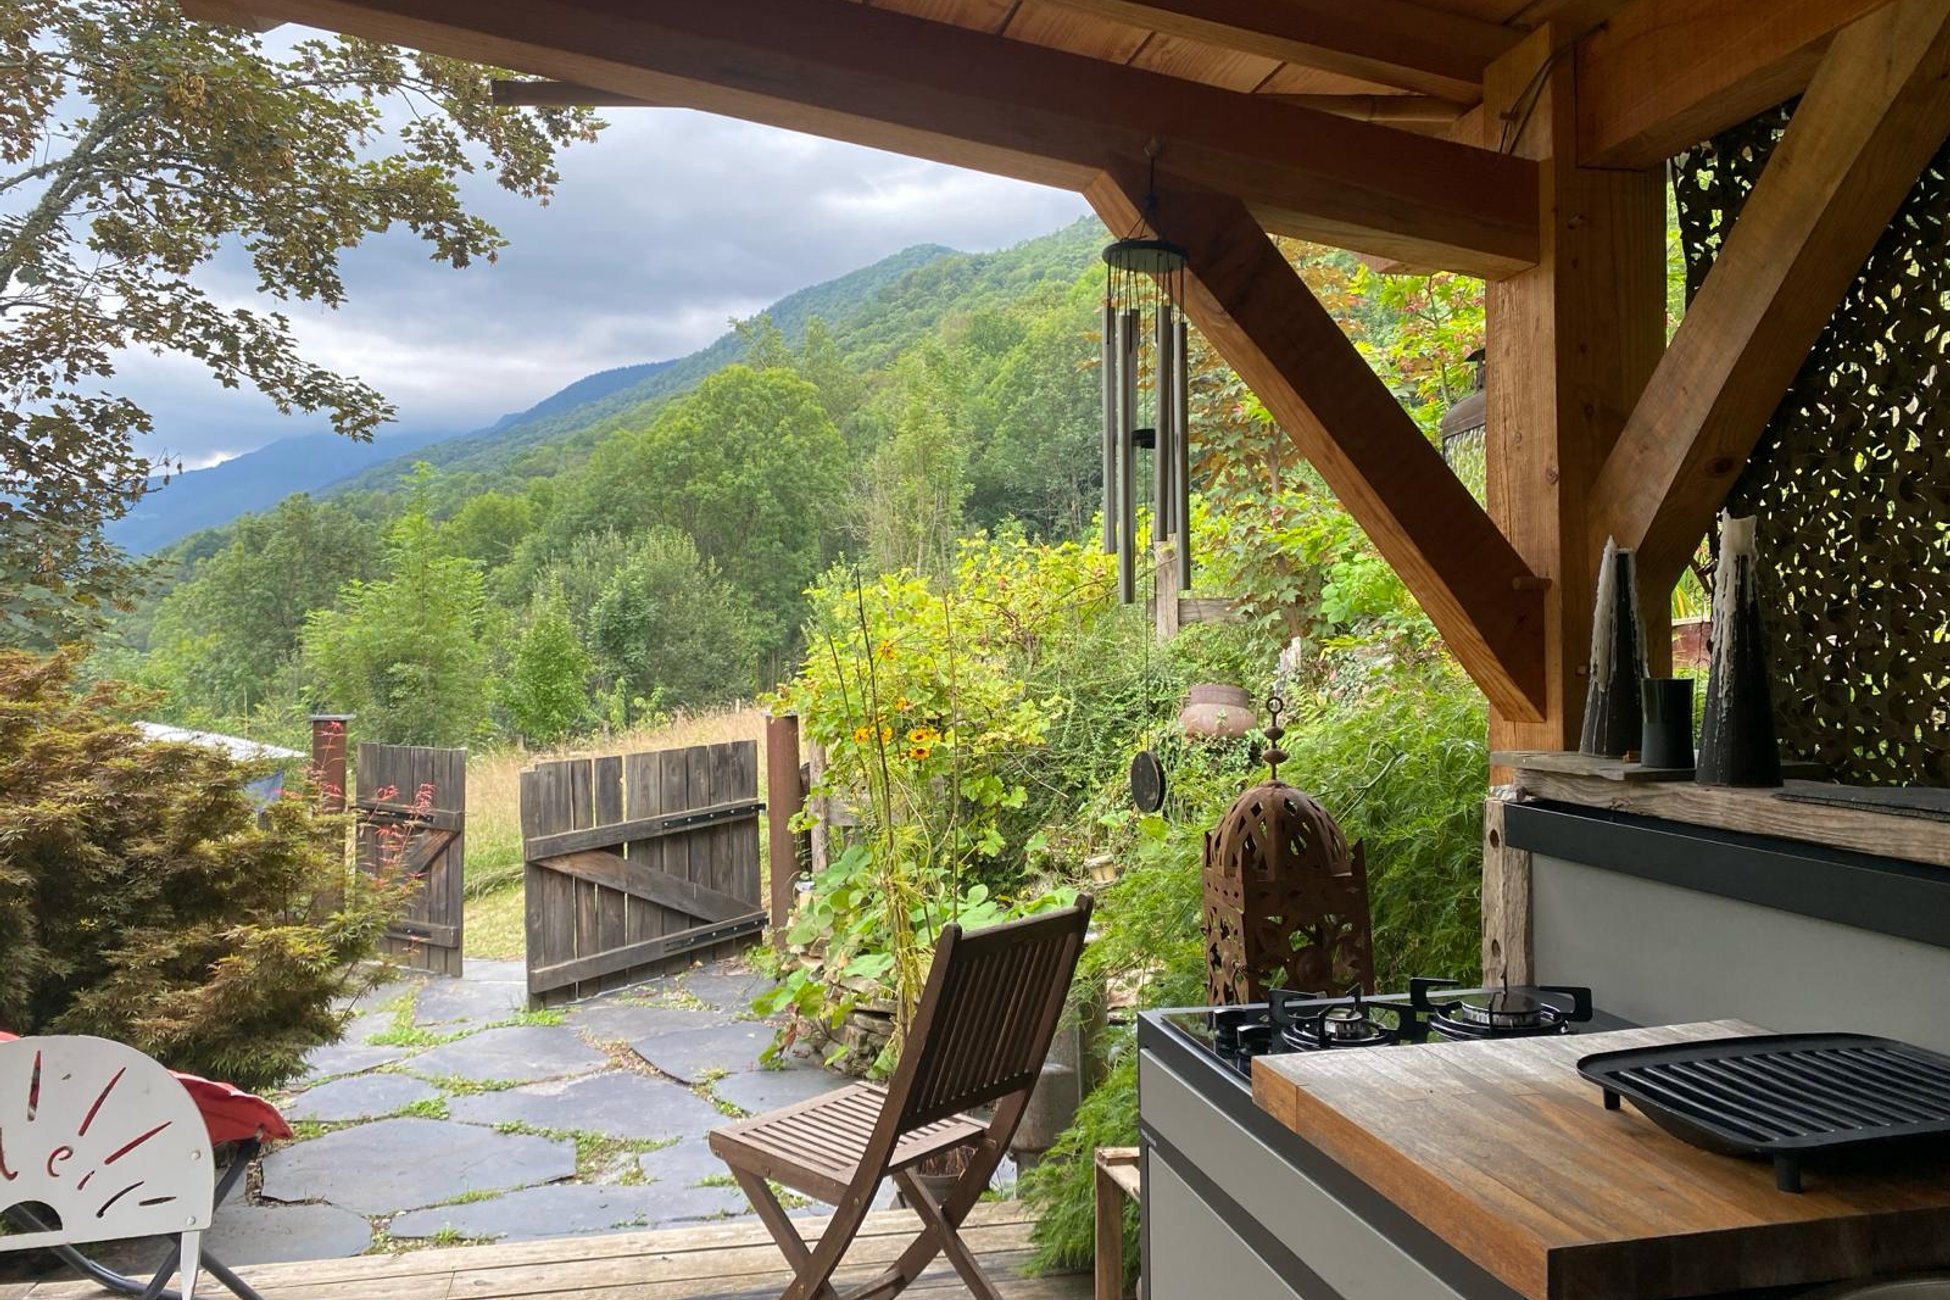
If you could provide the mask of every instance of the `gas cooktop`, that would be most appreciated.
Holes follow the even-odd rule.
[[[1451,980],[1413,979],[1406,993],[1364,996],[1357,988],[1337,997],[1275,989],[1266,1003],[1161,1012],[1156,1018],[1243,1079],[1249,1079],[1253,1057],[1291,1052],[1359,1049],[1410,1043],[1499,1039],[1628,1028],[1632,1023],[1595,1009],[1589,989],[1567,986],[1514,986],[1468,989]]]

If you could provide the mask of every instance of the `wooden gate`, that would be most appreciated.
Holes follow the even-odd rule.
[[[547,763],[521,774],[521,817],[524,840],[528,990],[535,1005],[551,1005],[602,992],[672,967],[734,951],[765,924],[760,879],[756,744],[742,742]]]
[[[356,759],[357,852],[360,868],[372,873],[385,864],[413,873],[422,883],[403,916],[389,930],[381,951],[403,964],[449,976],[461,976],[462,964],[466,750],[359,744]]]

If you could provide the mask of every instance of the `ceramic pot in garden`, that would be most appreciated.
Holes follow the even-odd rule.
[[[1244,689],[1228,685],[1207,683],[1191,686],[1178,718],[1188,735],[1207,738],[1236,738],[1244,736],[1253,728],[1255,721],[1252,698]]]

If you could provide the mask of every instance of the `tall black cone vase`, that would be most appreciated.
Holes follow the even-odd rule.
[[[1700,785],[1774,788],[1782,783],[1756,569],[1755,518],[1736,519],[1721,515],[1719,558],[1714,581],[1710,676],[1695,775]]]
[[[1602,559],[1594,618],[1588,689],[1580,746],[1582,753],[1617,758],[1640,749],[1643,719],[1640,684],[1646,673],[1644,634],[1637,597],[1633,550],[1618,548],[1609,538]]]

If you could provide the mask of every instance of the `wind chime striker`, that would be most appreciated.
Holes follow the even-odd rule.
[[[1188,326],[1173,304],[1182,300],[1188,258],[1184,249],[1164,239],[1124,238],[1105,247],[1106,281],[1102,326],[1104,551],[1117,556],[1119,600],[1127,605],[1136,599],[1138,482],[1137,451],[1152,451],[1151,499],[1153,540],[1171,542],[1180,591],[1191,586],[1187,357]],[[1145,413],[1143,374],[1151,376],[1148,426],[1142,423]],[[1156,211],[1155,193],[1146,199],[1147,210]]]

